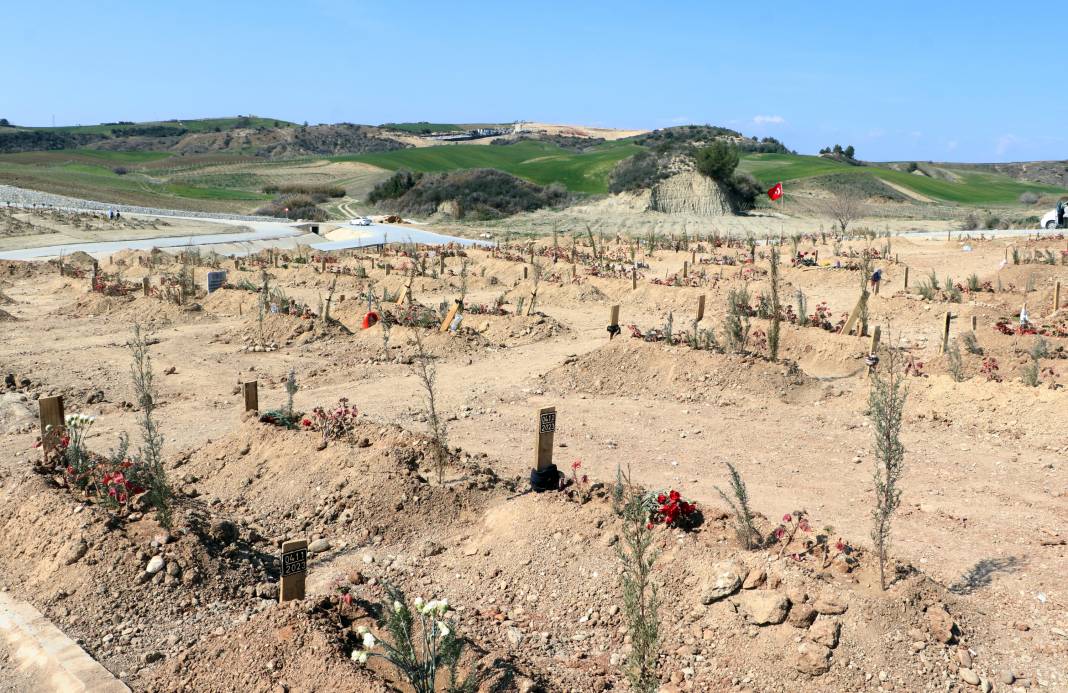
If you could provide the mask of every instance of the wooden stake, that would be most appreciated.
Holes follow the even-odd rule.
[[[907,290],[909,281],[909,267],[905,265],[904,272],[904,289]]]
[[[839,334],[848,335],[851,331],[861,312],[867,301],[869,295],[867,291],[863,291],[853,310],[851,312],[846,322],[843,326]]]
[[[1056,281],[1054,289],[1054,293],[1053,310],[1055,314],[1058,311],[1061,305],[1061,281]]]
[[[699,296],[697,314],[696,322],[699,322],[703,319],[705,311],[706,296],[703,294]]]
[[[636,290],[637,284],[636,267],[632,267],[631,273],[632,285],[632,290]]]
[[[976,332],[977,330],[977,316],[973,315],[971,317],[971,328],[972,332]]]
[[[253,411],[258,411],[258,382],[256,380],[242,383],[242,387],[244,402],[244,408],[246,412]]]
[[[683,263],[682,275],[684,279],[689,277],[688,276],[688,264],[685,260]]]
[[[64,405],[62,395],[53,397],[41,398],[37,401],[39,405],[39,419],[41,431],[42,448],[46,462],[50,453],[61,438],[65,423]]]
[[[612,305],[610,311],[609,329],[614,326],[618,328],[620,307],[619,305]],[[610,342],[615,333],[610,330],[609,331]]]
[[[146,297],[150,295],[150,278],[147,276],[142,278],[143,295]]]
[[[460,309],[462,305],[462,301],[457,298],[439,327],[439,333],[444,333],[448,331],[457,313]]]
[[[282,567],[279,594],[279,601],[299,600],[305,598],[305,591],[307,571],[307,540],[290,540],[283,542],[281,549],[281,561]]]
[[[951,321],[953,317],[950,312],[945,312],[943,328],[939,354],[945,354],[948,349],[950,328]]]
[[[553,443],[556,426],[556,410],[555,406],[538,409],[538,426],[535,447],[535,468],[541,472],[552,464]]]
[[[524,265],[523,268],[523,278],[525,281],[528,277],[528,266]]]

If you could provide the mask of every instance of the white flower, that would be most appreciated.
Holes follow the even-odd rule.
[[[351,654],[351,659],[356,662],[360,664],[364,664],[367,662],[368,656],[366,652],[359,650],[353,650]]]
[[[438,629],[442,637],[448,637],[451,631],[446,623],[438,620],[437,625]]]
[[[447,599],[440,599],[437,604],[437,610],[439,614],[443,614],[447,612],[450,608]]]
[[[436,600],[432,600],[427,602],[421,610],[422,614],[429,614],[437,609],[438,601]]]
[[[422,611],[423,603],[424,605],[424,600],[420,597],[416,597],[413,603],[417,610]]]
[[[371,633],[367,632],[363,633],[363,637],[362,642],[364,649],[368,650],[373,649],[376,643],[374,636]]]
[[[393,604],[393,608],[395,612],[396,613],[400,613],[403,609],[403,604],[399,601],[394,600]]]
[[[357,632],[362,635],[368,633],[368,628],[364,626],[358,626],[357,628]]]

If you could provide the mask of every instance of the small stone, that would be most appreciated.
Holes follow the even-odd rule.
[[[151,575],[158,573],[165,568],[166,564],[164,559],[161,555],[156,555],[151,558],[147,565],[145,570],[146,574]]]
[[[958,672],[961,680],[969,685],[978,686],[980,683],[980,677],[975,672],[968,668],[962,667]]]
[[[834,619],[826,619],[815,622],[809,629],[806,636],[812,641],[833,649],[837,646],[840,632],[840,625],[838,621]]]
[[[703,579],[698,591],[701,603],[707,605],[731,595],[737,592],[747,574],[745,568],[736,562],[732,561],[722,561],[712,566],[710,574]]]
[[[145,664],[151,664],[164,659],[164,654],[157,651],[150,651],[152,652],[144,653],[143,660]]]
[[[803,604],[795,604],[791,609],[788,618],[788,623],[796,628],[807,628],[811,626],[818,615],[816,611],[811,605]]]
[[[848,610],[848,605],[842,597],[829,593],[823,593],[816,601],[814,605],[815,610],[820,614],[825,615],[838,615],[843,614]]]
[[[322,538],[314,541],[308,546],[308,551],[312,553],[321,553],[329,550],[331,546],[329,540]]]
[[[959,633],[957,627],[949,613],[940,605],[935,605],[928,608],[927,613],[929,629],[932,636],[936,641],[948,644],[953,642]]]
[[[1016,678],[1014,672],[1007,670],[1002,670],[999,674],[1000,681],[1005,684],[1009,685],[1013,684]]]
[[[795,668],[799,671],[812,676],[816,676],[826,673],[830,667],[831,650],[823,645],[809,641],[804,641],[798,646],[794,664]]]
[[[513,647],[518,648],[523,641],[524,637],[522,632],[516,627],[512,626],[507,629],[506,633],[506,637],[508,641]]]
[[[972,657],[970,651],[964,647],[958,647],[956,652],[958,661],[960,666],[970,668],[972,664]]]
[[[766,570],[762,565],[756,569],[749,572],[742,584],[742,589],[749,590],[757,588],[764,584],[767,578]]]
[[[70,565],[77,562],[87,553],[88,547],[84,540],[79,540],[68,545],[60,557],[63,565]]]
[[[751,622],[757,625],[769,625],[782,623],[786,618],[790,605],[789,600],[784,596],[774,592],[764,591],[748,592],[740,595],[739,603],[741,607],[749,616]]]

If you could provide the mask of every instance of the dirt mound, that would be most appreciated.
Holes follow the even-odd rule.
[[[219,289],[209,294],[200,302],[205,310],[216,315],[239,316],[255,315],[259,300],[259,295],[249,291],[234,289]]]
[[[733,215],[733,211],[727,191],[718,183],[705,176],[695,172],[686,172],[677,174],[658,183],[652,188],[649,200],[649,208],[654,211],[669,213],[679,213],[718,217]]]
[[[786,365],[770,363],[762,359],[694,350],[684,346],[672,346],[619,336],[604,346],[582,356],[573,356],[545,376],[546,385],[561,392],[577,391],[599,395],[632,395],[638,393],[660,397],[669,397],[683,401],[730,401],[735,396],[765,396],[772,392],[795,401],[807,392],[814,395],[813,380]]]
[[[112,296],[96,293],[88,293],[77,298],[72,302],[52,311],[54,315],[76,318],[104,316],[132,324],[136,322],[148,325],[162,325],[193,322],[210,319],[199,304],[191,302],[181,306],[171,302],[136,294]]]
[[[345,338],[353,334],[346,326],[339,322],[333,321],[326,323],[317,318],[308,318],[280,313],[266,315],[263,320],[261,331],[258,315],[255,311],[251,314],[247,313],[242,326],[230,331],[231,339],[249,346],[264,344],[282,347],[328,341]]]

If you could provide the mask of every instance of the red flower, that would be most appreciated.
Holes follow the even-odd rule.
[[[783,522],[787,522],[788,523],[792,521],[792,517],[791,514],[785,514],[783,517]]]
[[[652,522],[648,522],[647,525],[647,529],[653,529],[654,525]]]
[[[304,418],[301,423],[303,426],[307,427],[312,425],[312,423],[310,419]]]
[[[581,461],[579,460],[575,460],[571,465],[572,470],[576,470],[580,468],[581,466]]]
[[[780,540],[783,536],[785,532],[785,528],[781,526],[775,530],[775,537]]]
[[[666,502],[666,496],[662,493],[657,496],[657,502],[662,505]]]
[[[836,542],[835,547],[838,552],[841,552],[845,550],[845,544],[840,540]]]
[[[677,490],[672,490],[669,495],[671,501],[675,502],[680,501],[681,495]]]

